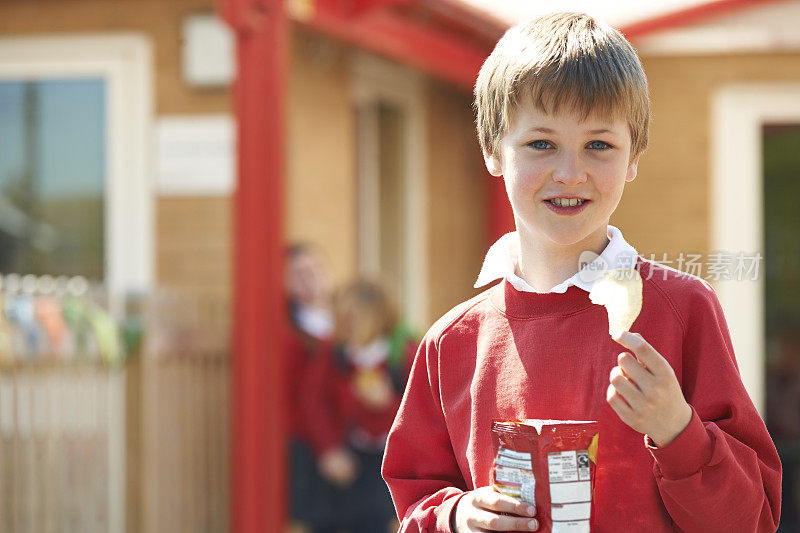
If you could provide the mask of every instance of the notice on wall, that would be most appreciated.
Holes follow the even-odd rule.
[[[229,195],[233,193],[235,186],[235,121],[232,115],[222,114],[218,115],[169,115],[158,117],[156,124],[156,170],[158,194],[168,196]]]

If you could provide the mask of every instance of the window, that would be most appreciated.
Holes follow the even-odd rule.
[[[104,279],[104,247],[105,131],[105,82],[100,78],[74,80],[0,81],[0,181],[0,273],[44,274],[74,276],[80,275],[99,280]]]
[[[363,273],[378,276],[396,290],[402,315],[414,326],[421,327],[428,323],[427,294],[427,228],[426,179],[424,153],[423,88],[419,73],[364,55],[357,58],[354,67],[357,136],[359,235],[359,267]]]
[[[113,300],[131,290],[147,290],[153,283],[153,210],[152,205],[150,131],[152,121],[151,48],[148,39],[136,35],[52,37],[0,39],[0,247],[0,273],[79,275],[103,281]]]

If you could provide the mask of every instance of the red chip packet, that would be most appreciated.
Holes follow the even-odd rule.
[[[565,533],[589,533],[593,514],[594,488],[599,431],[597,421],[524,420],[494,421],[492,425],[493,442],[496,453],[491,475],[493,487],[496,491],[536,505],[540,532]]]

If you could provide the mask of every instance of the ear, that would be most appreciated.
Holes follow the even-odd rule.
[[[502,166],[499,159],[494,152],[490,153],[484,152],[484,159],[486,167],[489,172],[492,176],[499,177],[503,175]]]
[[[626,173],[626,179],[625,177],[626,182],[631,182],[636,178],[638,169],[639,155],[637,155],[633,162],[629,166]]]

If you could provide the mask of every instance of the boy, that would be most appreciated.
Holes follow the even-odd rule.
[[[601,435],[594,495],[593,531],[775,531],[779,518],[781,466],[775,448],[741,381],[722,310],[713,289],[705,281],[643,259],[608,222],[620,200],[625,183],[635,179],[639,157],[646,147],[649,110],[646,78],[634,49],[618,32],[583,14],[564,13],[546,16],[509,30],[483,65],[474,90],[479,138],[489,173],[503,177],[518,230],[501,238],[488,252],[476,287],[502,277],[502,282],[454,308],[432,326],[419,347],[400,409],[388,438],[382,469],[404,531],[531,531],[540,528],[534,507],[494,492],[489,485],[493,456],[491,422],[496,419],[598,420]],[[592,268],[577,269],[588,253],[600,255],[591,266],[636,267],[643,280],[643,307],[631,330],[611,340],[605,308],[591,303]]]

